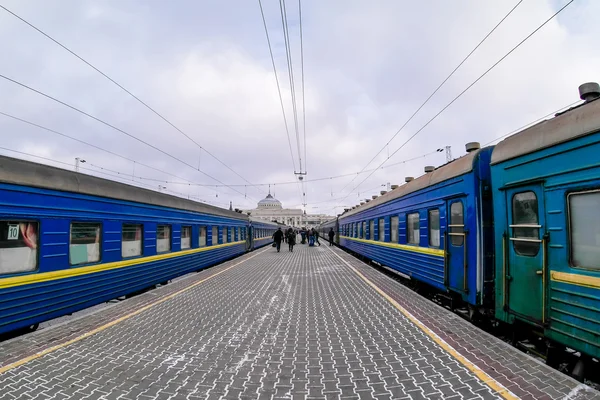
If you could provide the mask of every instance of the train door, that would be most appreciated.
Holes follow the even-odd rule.
[[[543,320],[543,286],[545,269],[542,265],[545,261],[543,243],[544,210],[543,191],[541,185],[531,185],[508,190],[506,194],[508,225],[507,240],[505,244],[507,255],[506,278],[508,285],[507,304],[511,312],[532,321],[538,322]]]
[[[467,242],[466,238],[467,232],[465,229],[465,198],[448,200],[447,209],[447,216],[448,224],[446,246],[446,254],[448,266],[447,271],[448,275],[447,280],[448,286],[453,290],[461,292],[468,293],[467,275]]]
[[[247,251],[250,251],[254,249],[254,229],[252,226],[248,226],[247,228],[246,243],[246,247]]]

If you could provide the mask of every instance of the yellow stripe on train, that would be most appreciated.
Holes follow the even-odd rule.
[[[435,249],[410,245],[405,245],[393,243],[361,239],[344,236],[340,236],[340,238],[353,241],[386,247],[398,249],[430,255],[441,257],[444,257],[445,253],[444,250],[439,249]]]
[[[557,282],[566,283],[581,286],[598,289],[600,289],[600,277],[595,277],[579,274],[568,273],[553,271],[551,271],[551,280]]]
[[[99,264],[95,265],[41,273],[36,273],[8,278],[0,279],[0,289],[62,279],[115,269],[128,267],[145,263],[173,258],[217,249],[221,248],[245,243],[245,241],[238,241],[229,243],[175,252],[131,259],[122,261]]]

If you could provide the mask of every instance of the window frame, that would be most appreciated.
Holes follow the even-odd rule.
[[[198,232],[198,248],[208,247],[207,246],[207,227],[203,225],[199,225]],[[200,239],[202,236],[202,231],[204,228],[204,244],[203,246]]]
[[[399,229],[399,215],[395,215],[390,217],[390,242],[398,244],[399,242],[399,233],[398,235]],[[393,226],[393,222],[395,218],[396,223],[396,227],[394,231]],[[395,236],[395,241],[394,239]]]
[[[428,225],[428,241],[429,247],[436,248],[441,248],[442,246],[441,223],[441,216],[440,209],[438,208],[431,208],[433,209],[428,209],[428,215],[427,213],[428,221],[427,219]],[[432,243],[431,238],[432,240],[432,230],[431,217],[431,213],[437,211],[438,241],[439,244],[437,246],[433,244]]]
[[[76,220],[69,220],[69,235],[68,250],[69,266],[76,266],[89,265],[103,262],[102,261],[103,245],[103,222],[94,221]],[[77,263],[72,263],[71,258],[72,234],[72,228],[74,223],[77,224],[95,224],[99,225],[98,253],[98,260],[94,261],[89,261]]]
[[[522,257],[529,257],[534,258],[538,256],[540,251],[542,241],[540,238],[540,230],[542,226],[540,223],[540,211],[538,194],[533,190],[530,189],[518,192],[512,194],[510,203],[511,207],[511,220],[512,224],[509,225],[510,231],[509,238],[513,245],[512,248],[515,254]],[[536,210],[536,215],[537,223],[533,224],[523,223],[517,224],[515,221],[515,210],[514,203],[516,196],[526,193],[532,193],[535,197],[537,209]],[[515,229],[534,229],[538,231],[535,239],[533,237],[515,236]],[[520,251],[524,249],[517,245],[522,243],[537,243],[535,254],[527,254]]]
[[[219,230],[217,225],[211,225],[211,246],[214,246],[219,244]],[[215,237],[216,239],[216,244],[215,241]],[[215,236],[215,232],[216,230],[216,234]]]
[[[378,236],[377,240],[381,242],[385,242],[385,217],[380,217],[378,220]]]
[[[566,198],[566,209],[568,228],[568,258],[569,266],[574,269],[587,271],[594,272],[600,272],[600,264],[598,267],[594,267],[577,265],[574,263],[573,254],[572,236],[573,232],[572,224],[571,211],[570,197],[573,196],[589,194],[596,193],[600,193],[600,188],[596,189],[591,189],[579,191],[575,191],[567,193]]]
[[[192,226],[190,225],[183,225],[181,226],[180,239],[180,249],[183,250],[188,250],[192,248]],[[188,237],[190,242],[188,247],[184,248],[183,245],[183,233],[186,228],[190,229],[189,230],[189,235]]]
[[[121,258],[124,259],[130,259],[138,257],[143,257],[144,255],[144,224],[142,223],[137,223],[123,222],[121,225]],[[140,247],[141,245],[140,253],[139,255],[127,256],[123,255],[123,244],[124,240],[123,239],[124,229],[126,225],[131,226],[136,226],[134,227],[140,226],[141,228],[141,238],[140,240],[141,242]]]
[[[369,222],[369,239],[367,240],[375,241],[375,223],[374,219],[370,219]]]
[[[172,225],[168,224],[157,224],[156,229],[156,253],[159,254],[164,254],[172,251],[173,249],[172,243],[173,239],[173,230]],[[159,236],[158,238],[159,227],[168,227],[169,229],[169,248],[168,250],[158,251],[158,244]]]
[[[465,208],[462,200],[456,200],[451,202],[449,206],[449,218],[447,218],[448,226],[448,231],[449,241],[450,245],[456,247],[460,247],[464,246],[465,242],[465,234],[464,236],[465,228]],[[462,224],[453,224],[452,219],[452,206],[456,204],[460,204],[461,208]],[[459,236],[461,237],[460,244],[456,244],[458,243],[453,239]],[[454,230],[460,228],[462,232],[457,232]]]
[[[38,272],[40,267],[41,233],[41,220],[31,219],[18,219],[20,220],[12,219],[7,219],[1,218],[0,222],[5,222],[9,223],[11,222],[15,222],[20,225],[22,223],[37,223],[36,242],[36,252],[35,250],[36,258],[36,264],[34,268],[25,270],[8,272],[0,272],[0,276],[7,276],[21,274],[26,274]]]
[[[417,211],[415,212],[406,213],[406,241],[408,245],[420,246],[420,213],[421,212]],[[414,216],[415,214],[417,218],[418,228],[419,235],[418,233],[416,240],[418,241],[416,243],[409,240],[410,235],[409,234],[411,225],[409,224],[409,220],[410,216]]]

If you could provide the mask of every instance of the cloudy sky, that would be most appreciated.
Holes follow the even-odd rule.
[[[226,165],[235,173],[90,67],[7,12],[0,9],[0,73],[80,109],[156,147],[149,146],[7,80],[0,78],[0,111],[43,126],[97,146],[91,146],[0,115],[0,153],[71,169],[76,156],[86,160],[83,172],[158,190],[160,184],[170,193],[197,198],[215,205],[253,208],[269,188],[247,184],[273,183],[271,190],[286,207],[302,208],[304,190],[308,213],[337,213],[384,189],[382,185],[403,183],[405,176],[421,176],[424,165],[443,165],[446,155],[435,150],[449,145],[455,158],[464,154],[464,143],[478,140],[482,145],[578,100],[578,84],[600,80],[600,56],[598,49],[600,1],[577,0],[522,45],[396,153],[400,146],[466,87],[569,0],[523,0],[519,6],[367,168],[367,164],[469,52],[519,1],[429,0],[414,2],[395,0],[302,0],[306,119],[306,158],[302,123],[300,127],[300,145],[307,181],[352,173],[376,167],[393,154],[384,166],[365,180],[370,173],[292,185],[299,164],[282,25],[278,0],[262,0],[284,102],[293,153],[292,161],[258,1],[58,0],[0,0],[0,4],[49,34],[139,97]],[[299,118],[302,122],[301,71],[298,1],[286,1]],[[208,175],[235,188],[200,185],[220,185]]]

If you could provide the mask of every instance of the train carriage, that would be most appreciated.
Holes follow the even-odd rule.
[[[538,329],[546,338],[600,359],[600,100],[596,100],[598,93],[597,85],[592,85],[591,98],[586,91],[591,85],[582,85],[580,91],[587,102],[552,119],[545,121],[508,138],[496,145],[491,161],[496,239],[496,318],[509,323],[525,323]]]
[[[40,322],[63,315],[161,283],[180,275],[207,267],[237,256],[253,248],[248,232],[248,217],[239,213],[99,178],[8,157],[0,157],[0,333],[35,326]],[[263,243],[273,227],[268,224],[256,224]]]
[[[493,234],[491,224],[492,212],[491,208],[489,162],[492,148],[479,149],[478,144],[473,143],[468,145],[469,154],[437,169],[343,214],[339,219],[340,238],[339,245],[395,270],[404,276],[421,282],[451,295],[477,308],[493,301]]]

